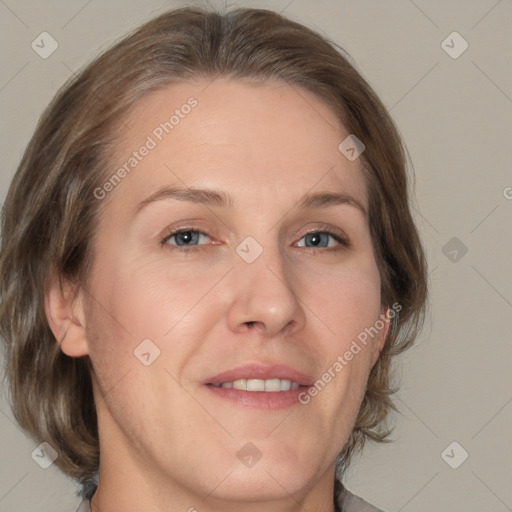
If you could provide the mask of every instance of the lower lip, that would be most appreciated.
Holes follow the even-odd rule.
[[[276,410],[288,408],[296,405],[300,405],[299,398],[299,394],[307,392],[308,386],[301,386],[294,390],[274,392],[254,391],[248,391],[231,388],[224,388],[211,385],[205,385],[205,387],[217,396],[232,403],[233,405],[254,408],[270,410]]]

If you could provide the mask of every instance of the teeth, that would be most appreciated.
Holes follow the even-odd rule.
[[[247,382],[245,379],[238,379],[240,380],[233,381],[233,388],[241,390],[246,390],[246,386]]]
[[[265,380],[261,379],[240,379],[232,382],[224,382],[218,387],[227,388],[231,388],[249,391],[258,391],[275,392],[299,389],[299,383],[285,379],[269,379]]]
[[[283,379],[283,380],[280,381],[280,390],[282,391],[286,391],[290,390],[291,386],[291,382],[292,381]]]
[[[265,391],[265,381],[260,379],[248,379],[246,385],[246,389],[249,391]]]
[[[281,382],[283,382],[279,379],[269,379],[265,381],[264,382],[264,390],[268,392],[274,392],[281,391]]]

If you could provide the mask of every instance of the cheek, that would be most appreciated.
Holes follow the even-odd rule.
[[[192,353],[200,348],[200,341],[205,339],[212,324],[220,318],[220,306],[211,291],[219,280],[217,273],[207,269],[203,272],[182,271],[186,268],[170,270],[167,261],[160,258],[155,261],[145,261],[143,265],[131,265],[126,260],[124,265],[113,265],[114,261],[103,260],[103,265],[96,269],[93,283],[94,297],[90,301],[87,336],[89,341],[90,353],[99,380],[107,389],[130,370],[132,378],[140,373],[141,382],[155,377],[153,369],[165,364],[178,373],[183,363]],[[148,373],[139,359],[141,347],[149,347],[143,353],[150,353],[149,359],[158,354]]]
[[[161,338],[179,322],[194,311],[195,307],[209,294],[230,266],[204,264],[192,259],[188,262],[186,257],[177,263],[158,250],[150,257],[140,258],[140,262],[128,262],[108,277],[109,282],[108,299],[110,306],[119,318],[123,318],[138,335],[147,336],[151,334]]]
[[[317,333],[314,337],[318,344],[317,354],[322,363],[319,378],[323,383],[318,386],[318,397],[321,402],[330,404],[329,409],[334,417],[343,417],[347,425],[354,419],[365,391],[370,369],[376,334],[381,312],[380,277],[377,267],[372,259],[368,259],[365,265],[362,261],[336,272],[317,274],[314,280],[309,281],[308,292],[304,291],[309,309],[313,312],[311,316],[314,326],[313,331]]]
[[[115,336],[109,338],[117,345],[125,346],[127,342],[135,348],[136,344],[146,338],[164,341],[173,333],[182,332],[185,326],[191,324],[200,329],[197,320],[200,315],[203,322],[210,322],[214,316],[218,321],[229,313],[228,308],[237,302],[237,293],[247,294],[240,280],[229,276],[230,264],[207,264],[193,260],[171,265],[166,259],[160,256],[140,264],[119,266],[105,264],[97,274],[95,290],[105,311],[98,310],[105,323],[111,323]],[[330,268],[314,261],[305,263],[290,262],[287,273],[288,285],[308,317],[307,327],[336,340],[347,340],[358,335],[361,330],[375,322],[380,310],[380,278],[374,259],[366,255],[349,258],[346,263]]]
[[[307,300],[307,304],[313,313],[312,319],[326,334],[331,343],[331,348],[342,350],[344,346],[359,335],[364,329],[373,325],[378,318],[381,310],[380,279],[379,272],[373,260],[367,257],[367,261],[362,260],[355,260],[349,265],[342,267],[336,271],[311,273],[310,279],[305,280],[302,286],[304,296]]]
[[[208,338],[208,332],[215,325],[223,322],[238,299],[237,294],[246,294],[242,280],[232,277],[240,270],[235,270],[229,275],[231,263],[219,261],[213,264],[193,257],[171,262],[160,253],[144,258],[128,257],[129,251],[119,260],[114,257],[115,253],[114,246],[104,252],[107,256],[95,270],[93,283],[95,298],[93,302],[97,343],[92,343],[92,355],[98,361],[113,361],[123,372],[135,362],[134,350],[144,339],[151,339],[161,351],[172,349],[175,363],[201,347],[193,347],[191,342]],[[343,354],[353,340],[366,328],[374,323],[380,313],[380,278],[371,251],[361,251],[334,265],[326,265],[324,259],[290,260],[287,264],[286,278],[293,293],[297,296],[299,308],[303,308],[307,317],[305,329],[316,342],[309,349],[317,354],[324,364],[332,362],[339,354]]]

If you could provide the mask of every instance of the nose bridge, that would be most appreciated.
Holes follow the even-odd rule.
[[[295,324],[296,328],[303,325],[305,318],[301,303],[297,296],[293,273],[286,266],[285,258],[276,242],[263,247],[253,237],[248,237],[237,248],[238,257],[242,260],[237,263],[234,277],[234,294],[229,319],[231,328],[235,330],[240,329],[245,323],[257,323],[262,330],[268,335],[274,335],[291,324]]]

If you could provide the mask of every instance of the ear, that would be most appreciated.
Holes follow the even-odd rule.
[[[379,332],[375,336],[373,340],[372,347],[372,356],[371,367],[373,367],[377,361],[384,346],[388,335],[390,324],[391,319],[390,314],[390,308],[388,307],[386,308],[382,308],[381,313],[379,316],[379,320],[377,320],[376,325],[378,328],[383,323],[382,328],[379,328]]]
[[[48,323],[57,341],[60,345],[62,352],[71,357],[79,357],[89,354],[89,347],[85,332],[85,325],[84,302],[83,291],[79,284],[73,284],[58,277],[52,277],[45,291],[45,312]]]

